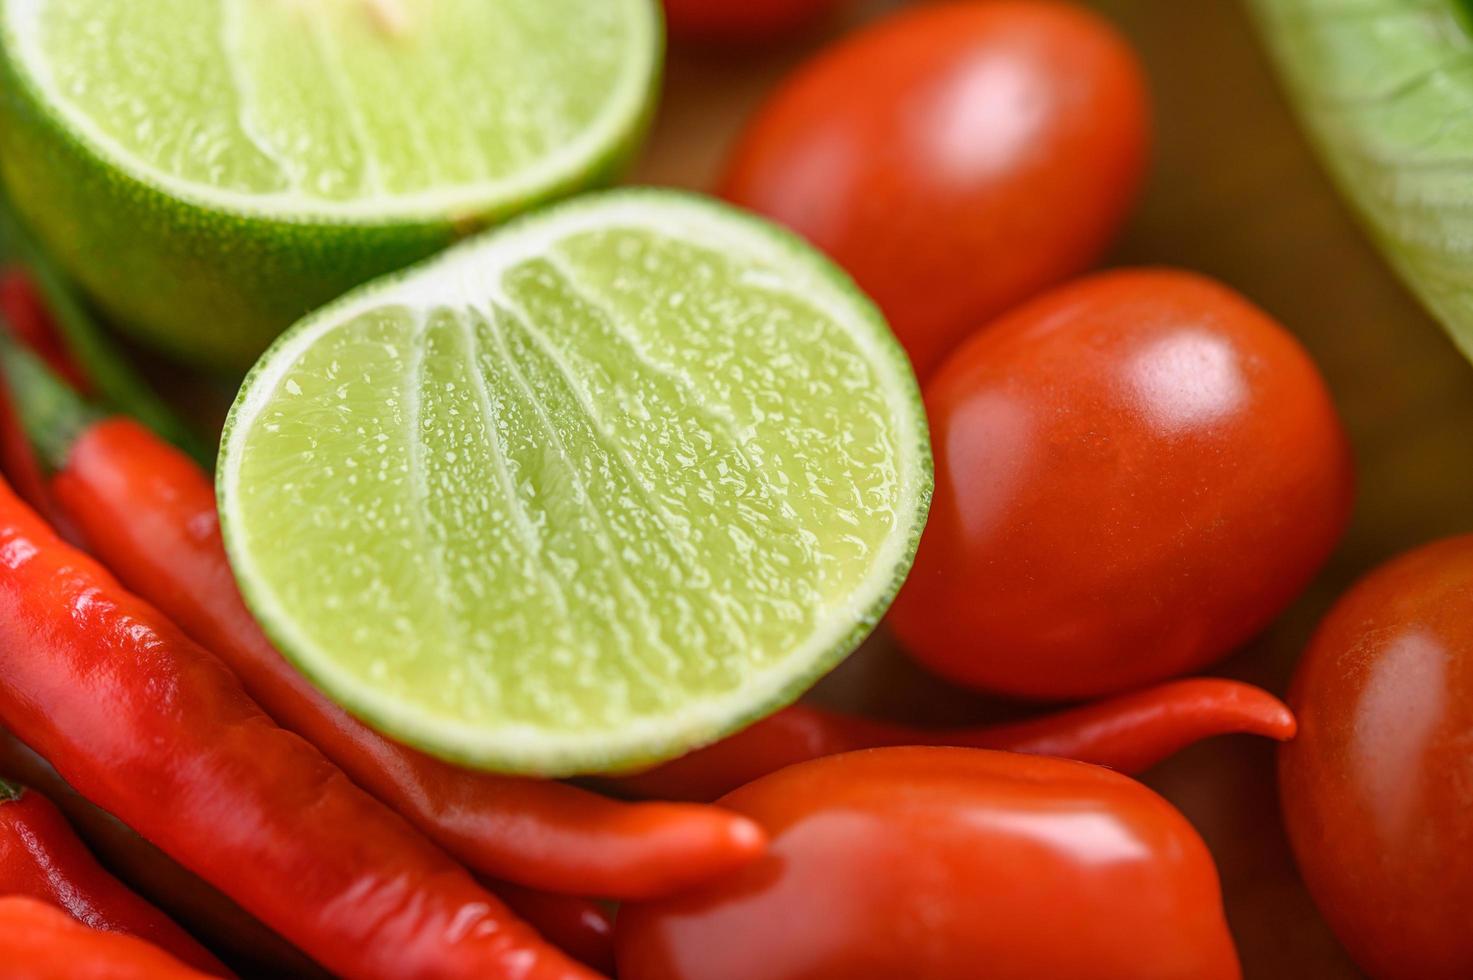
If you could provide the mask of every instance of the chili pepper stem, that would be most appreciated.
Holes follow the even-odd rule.
[[[24,788],[0,778],[0,803],[13,802],[21,798],[24,792]]]
[[[67,349],[107,404],[144,424],[209,468],[214,466],[214,448],[187,426],[130,368],[45,251],[31,239],[6,196],[0,190],[0,249],[24,266],[45,299]]]
[[[0,366],[13,397],[14,407],[24,431],[44,465],[53,470],[60,469],[77,438],[90,426],[102,418],[102,414],[88,405],[62,381],[54,375],[36,354],[15,341],[7,326],[0,334]]]

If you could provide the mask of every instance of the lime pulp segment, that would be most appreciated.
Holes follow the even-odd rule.
[[[149,0],[4,0],[6,29],[27,74],[73,130],[124,172],[181,198],[245,212],[333,217],[476,216],[492,204],[527,196],[594,165],[646,112],[651,58],[630,55],[659,48],[659,23],[648,0]]]
[[[931,467],[924,412],[907,359],[875,310],[831,264],[791,236],[720,204],[671,192],[625,191],[590,196],[514,222],[406,273],[371,284],[303,321],[281,338],[247,380],[228,421],[219,474],[222,522],[233,565],[251,607],[287,653],[332,696],[387,733],[444,757],[497,770],[553,775],[613,771],[667,758],[714,739],[792,699],[868,634],[908,570],[930,497]]]

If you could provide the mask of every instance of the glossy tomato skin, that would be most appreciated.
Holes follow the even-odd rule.
[[[1068,978],[1072,980],[1229,980],[1241,974],[1224,920],[1216,871],[1204,845],[1185,819],[1159,796],[1129,778],[1087,764],[974,749],[885,748],[833,756],[778,771],[724,797],[721,803],[751,816],[769,831],[773,845],[765,859],[698,891],[621,910],[616,926],[620,977],[629,980],[944,980]]]
[[[1169,270],[1127,270],[1089,277],[1040,297],[978,333],[948,361],[925,390],[937,468],[934,502],[915,565],[890,614],[891,629],[915,658],[946,677],[978,689],[1033,699],[1071,699],[1104,695],[1196,670],[1218,659],[1262,628],[1299,593],[1328,556],[1350,516],[1353,476],[1347,440],[1323,380],[1307,354],[1287,332],[1237,294],[1203,277]]]
[[[1363,969],[1379,980],[1465,980],[1473,975],[1473,536],[1462,536],[1420,548],[1372,572],[1341,599],[1321,625],[1297,669],[1290,700],[1299,714],[1300,735],[1280,753],[1280,787],[1287,829],[1305,881],[1326,919]]]
[[[847,38],[800,69],[764,106],[739,140],[721,186],[722,196],[792,227],[835,258],[882,307],[923,379],[968,333],[1026,297],[1089,268],[1111,241],[1133,201],[1147,160],[1149,114],[1143,73],[1132,50],[1106,22],[1076,5],[1038,0],[915,5]]]
[[[683,40],[744,43],[778,39],[812,27],[841,6],[846,0],[664,0],[667,26],[672,37]]]

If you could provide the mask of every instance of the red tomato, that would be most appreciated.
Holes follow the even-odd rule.
[[[972,330],[1031,294],[1089,268],[1114,236],[1134,198],[1147,157],[1148,107],[1142,72],[1132,51],[1107,23],[1068,3],[999,1],[916,6],[854,35],[804,66],[764,107],[739,142],[720,190],[729,199],[791,226],[834,257],[882,307],[922,378]]]
[[[671,35],[678,38],[705,41],[758,41],[782,36],[816,24],[822,17],[838,8],[845,0],[664,0],[668,27]]]
[[[709,886],[653,903],[623,907],[615,925],[620,977],[626,980],[944,980],[1069,978],[1073,980],[1229,980],[1241,974],[1225,923],[1215,867],[1201,840],[1181,814],[1143,785],[1111,771],[1075,762],[972,749],[886,748],[829,757],[778,771],[724,797],[722,803],[759,821],[772,836],[766,857]]]
[[[1326,919],[1361,966],[1378,980],[1465,980],[1473,975],[1473,536],[1462,536],[1418,549],[1374,571],[1343,597],[1321,626],[1299,666],[1290,697],[1300,716],[1300,735],[1280,752],[1280,784],[1286,824],[1303,876]]]
[[[1193,274],[1143,269],[1089,277],[1032,301],[976,335],[948,361],[925,390],[936,460],[936,492],[915,566],[892,611],[891,624],[904,646],[933,670],[971,687],[1029,698],[1084,698],[1125,690],[1204,667],[1260,630],[1300,592],[1329,554],[1349,518],[1353,477],[1347,442],[1322,378],[1300,344],[1262,312],[1228,289]]]

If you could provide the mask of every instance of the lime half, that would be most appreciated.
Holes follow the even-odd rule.
[[[875,309],[833,265],[790,234],[713,201],[668,191],[626,190],[585,197],[516,221],[419,266],[356,291],[291,328],[249,375],[227,422],[219,472],[221,521],[233,566],[250,606],[284,651],[332,697],[386,734],[455,762],[508,772],[555,775],[619,771],[668,758],[715,739],[793,699],[869,634],[908,571],[928,506],[932,477],[925,413],[907,359]]]
[[[650,112],[663,42],[657,0],[0,0],[0,167],[17,203],[45,241],[110,311],[154,340],[200,360],[249,363],[284,326],[356,284],[423,258],[467,230],[607,179],[632,152]]]

